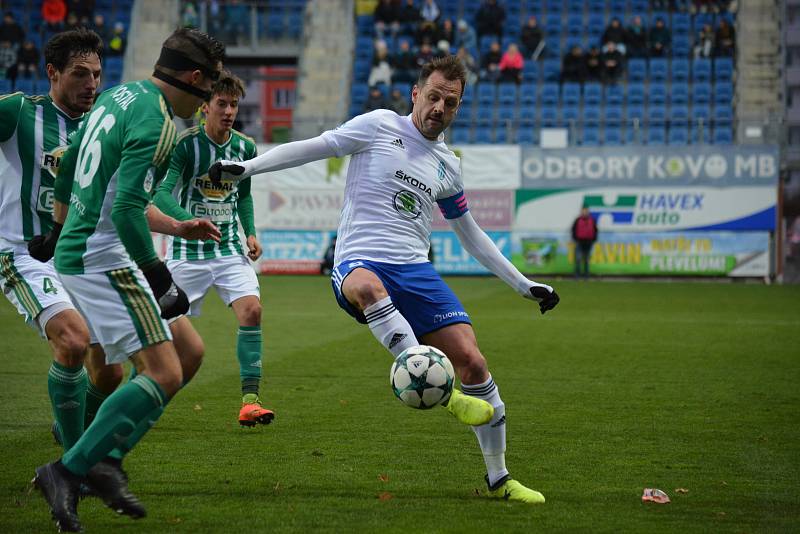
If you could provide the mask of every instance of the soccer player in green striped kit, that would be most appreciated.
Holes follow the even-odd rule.
[[[244,253],[238,231],[240,221],[246,237],[247,256],[254,261],[260,257],[262,250],[255,233],[253,206],[249,179],[236,183],[212,184],[206,170],[218,159],[242,161],[256,156],[256,146],[252,139],[233,129],[240,99],[246,95],[241,80],[225,71],[211,90],[211,96],[202,106],[206,122],[187,130],[179,136],[168,173],[155,195],[155,204],[166,214],[178,220],[187,220],[193,217],[206,217],[218,226],[222,237],[219,242],[189,241],[176,237],[170,239],[167,255],[167,264],[176,284],[185,291],[191,304],[188,316],[199,316],[205,294],[213,286],[226,304],[232,308],[239,324],[237,350],[242,388],[242,404],[239,414],[239,424],[251,427],[257,424],[269,424],[275,416],[273,412],[261,406],[259,398],[259,386],[262,368],[261,347],[261,306],[258,280]]]
[[[60,282],[52,262],[40,263],[36,245],[52,248],[54,242],[46,244],[35,234],[43,234],[61,225],[52,221],[54,179],[59,171],[61,159],[86,112],[91,109],[101,77],[102,40],[95,32],[80,29],[56,34],[45,44],[44,53],[50,88],[48,95],[28,96],[18,92],[0,97],[0,150],[8,163],[0,174],[0,282],[5,295],[33,327],[50,342],[53,353],[53,361],[48,373],[48,391],[60,439],[66,450],[75,443],[93,418],[103,399],[117,387],[122,377],[122,365],[105,365],[105,355],[98,345],[86,355],[90,344],[90,334],[83,317],[78,313]]]
[[[206,98],[221,69],[225,46],[202,32],[184,28],[175,31],[164,43],[152,77],[111,88],[99,96],[65,155],[55,186],[55,200],[70,205],[55,251],[55,266],[63,285],[103,349],[109,364],[133,360],[138,375],[111,394],[102,404],[95,418],[77,442],[58,460],[37,468],[34,484],[42,493],[61,532],[82,530],[77,513],[78,491],[91,469],[104,463],[110,468],[101,484],[92,479],[93,490],[114,510],[135,518],[145,516],[143,505],[129,492],[120,458],[138,442],[163,412],[165,405],[196,372],[203,354],[202,340],[185,317],[168,326],[166,321],[184,314],[190,306],[185,294],[173,281],[167,266],[155,254],[150,231],[191,239],[219,239],[219,231],[206,219],[178,222],[150,204],[153,189],[166,172],[177,135],[172,115],[189,118]]]

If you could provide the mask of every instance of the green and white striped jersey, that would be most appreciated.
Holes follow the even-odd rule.
[[[82,117],[72,119],[55,105],[50,96],[27,96],[18,92],[0,96],[0,151],[5,160],[0,166],[0,252],[23,251],[27,253],[26,244],[33,236],[48,232],[52,225],[53,194],[54,180],[58,172],[61,159],[69,144],[69,139],[78,129]]]
[[[131,260],[144,270],[158,262],[145,214],[158,180],[165,175],[177,135],[171,109],[158,87],[150,79],[127,83],[108,90],[99,96],[66,154],[56,190],[59,202],[62,180],[73,178],[67,219],[56,248],[55,262],[57,271],[64,274],[98,273],[131,266]]]
[[[208,177],[208,168],[218,160],[244,161],[255,157],[257,153],[255,141],[236,130],[231,130],[228,140],[223,144],[217,144],[208,137],[203,126],[195,126],[181,133],[171,159],[169,170],[155,197],[155,204],[168,215],[177,216],[175,202],[184,212],[179,218],[195,217],[208,219],[218,227],[221,233],[220,242],[208,241],[188,241],[179,237],[170,237],[167,258],[179,260],[204,260],[234,255],[243,255],[243,250],[238,231],[238,224],[240,219],[246,235],[254,235],[252,199],[250,195],[250,177],[238,183],[223,180],[221,184],[215,186]]]

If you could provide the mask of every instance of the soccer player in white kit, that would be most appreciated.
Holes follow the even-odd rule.
[[[537,301],[543,314],[560,301],[552,287],[527,280],[502,254],[469,214],[457,157],[445,146],[442,134],[456,116],[465,84],[465,68],[455,56],[446,56],[424,65],[412,93],[413,108],[410,116],[400,116],[389,110],[376,110],[354,118],[338,128],[311,139],[285,144],[246,162],[219,161],[209,171],[211,179],[243,179],[254,174],[278,170],[321,159],[351,154],[332,276],[333,287],[339,305],[360,322],[367,324],[376,338],[394,355],[421,342],[441,349],[451,360],[461,380],[463,393],[455,389],[447,408],[461,421],[473,426],[486,463],[488,496],[535,504],[545,502],[544,496],[511,478],[505,464],[505,407],[481,353],[467,312],[427,259],[433,206],[436,202],[466,250],[522,296]]]

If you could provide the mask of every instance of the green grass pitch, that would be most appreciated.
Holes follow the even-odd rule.
[[[214,295],[206,302],[203,316],[195,323],[206,343],[206,359],[197,377],[169,406],[163,418],[126,461],[133,489],[148,507],[149,517],[137,522],[114,515],[95,499],[83,500],[79,509],[86,532],[556,532],[797,532],[800,523],[800,288],[751,284],[555,281],[563,303],[546,317],[495,278],[454,278],[448,280],[471,314],[480,343],[508,409],[508,465],[513,476],[546,494],[547,504],[533,507],[478,497],[485,469],[473,433],[439,408],[422,413],[405,407],[393,397],[389,383],[390,357],[364,328],[339,310],[323,277],[262,277],[265,343],[263,397],[277,417],[271,426],[242,430],[235,421],[240,401],[234,315]],[[56,532],[42,498],[27,491],[34,467],[60,455],[49,433],[51,417],[45,380],[50,358],[48,347],[23,323],[4,298],[0,301],[0,533]],[[663,488],[673,500],[667,505],[641,503],[644,487]]]

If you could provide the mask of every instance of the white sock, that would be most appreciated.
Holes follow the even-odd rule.
[[[364,313],[369,327],[376,339],[396,357],[403,351],[419,344],[411,327],[405,318],[396,309],[389,296],[365,308]]]
[[[499,395],[499,391],[491,376],[482,384],[467,385],[462,383],[462,392],[466,395],[474,396],[490,403],[494,408],[494,416],[489,423],[479,426],[472,426],[478,440],[486,465],[489,485],[491,486],[508,474],[505,462],[506,439],[505,414],[505,406]]]

